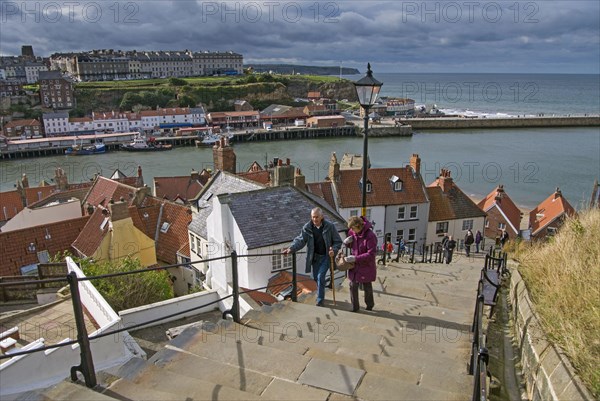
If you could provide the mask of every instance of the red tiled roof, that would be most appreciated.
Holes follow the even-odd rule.
[[[5,276],[20,275],[20,267],[31,264],[38,263],[38,258],[37,253],[46,250],[51,257],[60,252],[68,251],[72,251],[71,245],[83,229],[89,218],[88,216],[78,218],[49,224],[42,226],[38,226],[4,233],[0,233],[0,276]],[[35,252],[31,252],[28,248],[32,242],[36,248]]]
[[[529,224],[531,228],[531,234],[534,235],[557,219],[565,215],[571,216],[575,214],[575,210],[563,196],[561,192],[558,190],[552,194],[530,212],[529,220]]]
[[[163,200],[152,197],[146,197],[142,203],[141,207],[130,207],[130,214],[135,226],[146,234],[150,238],[156,239],[156,253],[157,259],[169,264],[173,264],[177,263],[177,252],[184,247],[189,247],[189,243],[188,226],[192,219],[191,209],[186,206]],[[168,223],[169,226],[165,233],[161,231],[164,223]]]
[[[438,178],[426,188],[427,193],[430,201],[429,217],[429,221],[438,221],[462,219],[469,218],[484,217],[486,214],[452,181],[451,186],[445,193],[439,185],[442,178]]]
[[[269,279],[268,284],[268,291],[274,296],[278,296],[283,291],[292,285],[292,276],[290,272],[282,271]],[[297,277],[297,295],[300,295],[304,293],[310,293],[317,290],[316,282],[310,277],[298,274]]]
[[[269,171],[265,170],[261,170],[263,171],[245,172],[244,172],[236,174],[240,177],[265,185],[269,185],[270,181],[270,175]]]
[[[10,219],[20,212],[24,208],[20,194],[17,190],[12,190],[14,191],[9,191],[0,193],[0,221],[6,221]]]
[[[195,179],[191,176],[169,177],[154,177],[155,196],[158,198],[164,198],[170,200],[175,200],[179,197],[185,202],[196,197],[210,178],[210,174],[206,173],[206,169],[202,171],[206,174],[199,174]]]
[[[103,204],[105,207],[108,203],[112,198],[116,202],[122,198],[126,201],[130,203],[133,197],[135,196],[136,188],[101,176],[99,176],[93,184],[84,202],[96,206]]]
[[[26,196],[27,204],[26,206],[33,204],[45,198],[57,190],[55,185],[50,186],[45,186],[31,187],[25,188],[25,192]]]
[[[496,206],[506,217],[515,229],[518,234],[520,229],[521,213],[520,209],[515,204],[504,190],[503,185],[499,185],[483,199],[477,204],[480,209],[487,213],[492,207]],[[499,202],[496,198],[500,198]]]
[[[97,207],[87,223],[79,235],[73,242],[72,247],[77,250],[82,257],[89,257],[93,255],[101,244],[104,237],[109,230],[110,224],[106,223],[102,229],[101,227],[106,218],[110,220],[110,215],[104,213],[109,211],[101,207]]]
[[[13,120],[9,122],[4,125],[4,128],[8,128],[26,126],[34,126],[41,127],[41,123],[38,120],[34,119],[22,119],[18,120]]]
[[[332,209],[337,210],[331,181],[325,181],[327,182],[310,183],[306,184],[307,191],[325,200],[332,208]]]
[[[413,170],[408,165],[404,168],[385,168],[369,169],[367,179],[372,185],[372,191],[367,194],[367,206],[393,205],[426,203],[427,199],[422,182],[419,175],[413,175]],[[340,181],[335,184],[339,198],[339,208],[360,207],[362,192],[360,182],[362,178],[362,170],[340,170]],[[401,191],[394,191],[390,179],[394,175],[400,178],[403,183],[403,187]]]
[[[245,292],[251,298],[260,305],[271,305],[278,302],[277,298],[267,293],[256,290],[250,290],[240,286],[241,291]]]

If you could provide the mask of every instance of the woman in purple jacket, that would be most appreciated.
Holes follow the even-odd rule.
[[[351,248],[351,255],[346,258],[349,262],[354,262],[354,268],[348,271],[348,278],[350,281],[350,290],[352,306],[352,311],[356,313],[359,309],[359,300],[358,296],[359,284],[363,286],[365,301],[367,310],[372,310],[374,306],[374,301],[372,283],[376,278],[376,264],[377,242],[376,236],[372,230],[372,226],[370,222],[361,217],[353,216],[348,220],[349,236],[344,243]]]

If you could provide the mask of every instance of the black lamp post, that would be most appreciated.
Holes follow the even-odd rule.
[[[363,152],[362,179],[362,208],[361,215],[366,217],[367,202],[366,198],[367,190],[368,147],[368,133],[369,109],[374,105],[376,101],[383,83],[373,78],[370,63],[368,63],[367,75],[354,83],[358,98],[359,103],[364,109],[364,129]]]

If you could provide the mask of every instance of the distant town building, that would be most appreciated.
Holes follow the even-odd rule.
[[[107,49],[76,53],[57,53],[50,56],[51,69],[64,71],[77,81],[97,81],[181,77],[203,76],[210,75],[233,75],[242,74],[243,56],[233,52],[193,52],[188,50],[180,51],[126,51]]]
[[[60,71],[40,71],[39,74],[40,98],[43,107],[54,109],[69,109],[75,106],[73,83],[62,75]]]
[[[14,138],[16,137],[25,139],[38,137],[42,137],[42,124],[38,120],[34,119],[23,119],[19,120],[14,120],[7,123],[3,128],[3,135],[9,138]]]
[[[23,84],[17,81],[11,81],[0,78],[0,97],[5,97],[16,96],[22,94],[23,90]]]
[[[413,115],[415,110],[415,102],[413,99],[405,98],[387,98],[381,100],[385,102],[386,110],[384,114],[394,116],[400,116]]]

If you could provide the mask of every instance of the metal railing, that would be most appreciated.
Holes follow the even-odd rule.
[[[233,297],[231,308],[223,312],[224,320],[227,315],[231,316],[234,322],[240,323],[240,308],[239,297],[243,294],[272,287],[270,285],[245,291],[240,291],[238,276],[238,259],[242,257],[261,257],[277,255],[281,257],[281,253],[275,253],[244,255],[238,255],[236,251],[232,251],[230,255],[177,264],[95,276],[83,277],[78,277],[75,272],[70,272],[65,278],[60,278],[14,282],[0,282],[0,294],[8,287],[34,285],[39,288],[45,284],[56,283],[69,283],[77,334],[77,340],[65,341],[60,343],[23,351],[13,352],[7,355],[0,355],[0,360],[33,353],[45,351],[61,347],[79,344],[80,350],[80,365],[71,367],[70,374],[71,380],[77,381],[77,371],[83,375],[86,387],[93,388],[97,383],[90,344],[91,340],[131,330],[209,306]],[[164,270],[175,267],[186,266],[196,263],[206,263],[231,258],[232,276],[232,293],[213,301],[168,315],[149,320],[133,325],[100,333],[90,337],[87,332],[85,324],[81,299],[79,293],[79,282],[135,274],[141,274],[158,270]],[[297,282],[308,281],[312,279],[297,280],[297,253],[292,253],[292,268],[282,269],[278,272],[292,270],[292,278],[291,282],[278,283],[277,286],[290,283],[292,287],[290,297],[293,302],[297,302]]]

